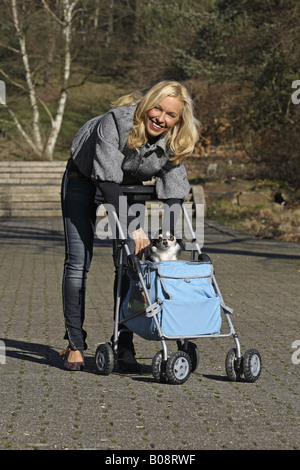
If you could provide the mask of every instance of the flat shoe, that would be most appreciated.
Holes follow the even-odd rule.
[[[80,371],[83,369],[84,365],[84,358],[82,361],[78,362],[69,362],[68,359],[69,354],[71,350],[68,346],[67,348],[60,353],[60,355],[64,360],[64,369],[71,371]]]

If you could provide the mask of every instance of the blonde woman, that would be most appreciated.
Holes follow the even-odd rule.
[[[65,237],[65,256],[63,282],[63,305],[66,331],[65,336],[70,345],[64,352],[64,367],[69,370],[81,370],[84,364],[83,352],[86,348],[86,333],[83,328],[85,312],[85,300],[86,280],[92,259],[96,214],[95,193],[100,192],[105,202],[113,205],[120,219],[119,202],[123,192],[121,185],[139,184],[156,176],[156,193],[158,199],[170,205],[180,202],[186,198],[190,190],[183,162],[192,152],[197,141],[199,124],[193,113],[193,104],[187,89],[180,83],[173,81],[164,81],[157,84],[144,95],[134,93],[120,98],[106,114],[90,119],[76,134],[72,143],[71,154],[62,182],[62,209]],[[118,359],[120,370],[136,372],[140,366],[136,363],[132,334],[129,330],[120,334],[118,342]],[[140,225],[131,234],[131,252],[140,253],[151,243]],[[124,265],[124,273],[122,282],[123,296],[126,292],[126,265]],[[128,225],[133,217],[129,215],[127,219]],[[114,254],[117,249],[114,243]]]

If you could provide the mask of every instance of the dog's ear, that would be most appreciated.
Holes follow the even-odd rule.
[[[159,239],[162,235],[162,228],[160,227],[158,231],[157,231],[152,235],[151,242],[152,242]]]
[[[170,232],[168,231],[163,234],[163,238],[170,239],[168,240],[173,241],[175,240],[176,242],[176,238],[173,232]]]

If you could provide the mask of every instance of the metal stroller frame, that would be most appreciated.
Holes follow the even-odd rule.
[[[229,332],[225,333],[196,335],[187,337],[176,337],[178,349],[177,353],[170,353],[167,347],[166,338],[162,331],[157,318],[157,314],[160,310],[152,302],[142,273],[139,259],[130,253],[126,238],[116,212],[112,212],[119,234],[120,244],[117,292],[115,302],[114,332],[112,344],[104,343],[98,346],[95,356],[96,369],[99,374],[108,375],[113,371],[118,348],[119,326],[136,316],[135,314],[128,318],[120,320],[121,297],[121,288],[122,278],[121,274],[124,250],[127,256],[128,265],[131,275],[138,279],[141,285],[148,304],[145,313],[145,317],[153,317],[163,349],[154,356],[152,363],[152,372],[155,379],[159,382],[178,384],[183,384],[197,367],[199,362],[199,354],[196,344],[189,339],[208,338],[222,338],[232,336],[235,343],[235,348],[230,349],[226,356],[225,365],[226,374],[230,381],[237,381],[244,377],[247,382],[254,382],[259,378],[261,371],[261,357],[259,352],[254,348],[247,350],[243,356],[239,339],[230,317],[233,312],[225,303],[214,274],[212,272],[212,280],[215,291],[220,300],[221,307],[228,324]],[[209,256],[202,252],[184,203],[182,204],[183,215],[192,236],[192,241],[195,248],[192,252],[193,260],[195,257],[195,250],[198,254],[198,260],[211,263]],[[137,200],[141,200],[141,193],[146,191],[146,200],[153,191],[152,186],[143,186],[127,188],[131,192],[138,190]]]

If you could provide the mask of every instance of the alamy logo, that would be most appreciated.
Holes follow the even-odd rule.
[[[127,200],[126,196],[120,196],[119,201],[119,212],[121,216],[119,220],[126,239],[131,237],[132,232],[136,230],[139,225],[143,226],[144,234],[150,233],[151,238],[157,234],[163,220],[166,232],[171,225],[171,213],[180,214],[181,208],[175,204],[170,207],[163,206],[155,203],[151,205],[150,212],[145,205],[138,203],[131,205],[129,212],[132,219],[127,228]],[[185,209],[189,220],[194,219],[195,224],[195,228],[190,225],[185,217],[178,217],[175,230],[177,238],[186,239],[185,250],[193,249],[194,236],[195,234],[199,246],[202,247],[204,243],[204,204],[195,204],[194,208],[192,204],[185,203]],[[109,239],[117,239],[117,226],[113,215],[114,211],[113,205],[105,204],[98,207],[97,215],[100,219],[96,227],[96,234],[98,238],[102,240]],[[193,218],[193,211],[195,213]]]
[[[6,103],[6,87],[4,81],[0,80],[0,104],[1,104],[5,105]]]
[[[294,89],[298,88],[297,89],[296,91],[292,93],[292,98],[291,96],[292,103],[296,105],[300,103],[300,80],[294,80],[292,84],[292,88]]]
[[[0,340],[0,365],[6,363],[6,350],[4,341]]]
[[[294,340],[291,347],[294,349],[296,349],[294,353],[292,355],[292,363],[296,365],[300,364],[300,340]]]

